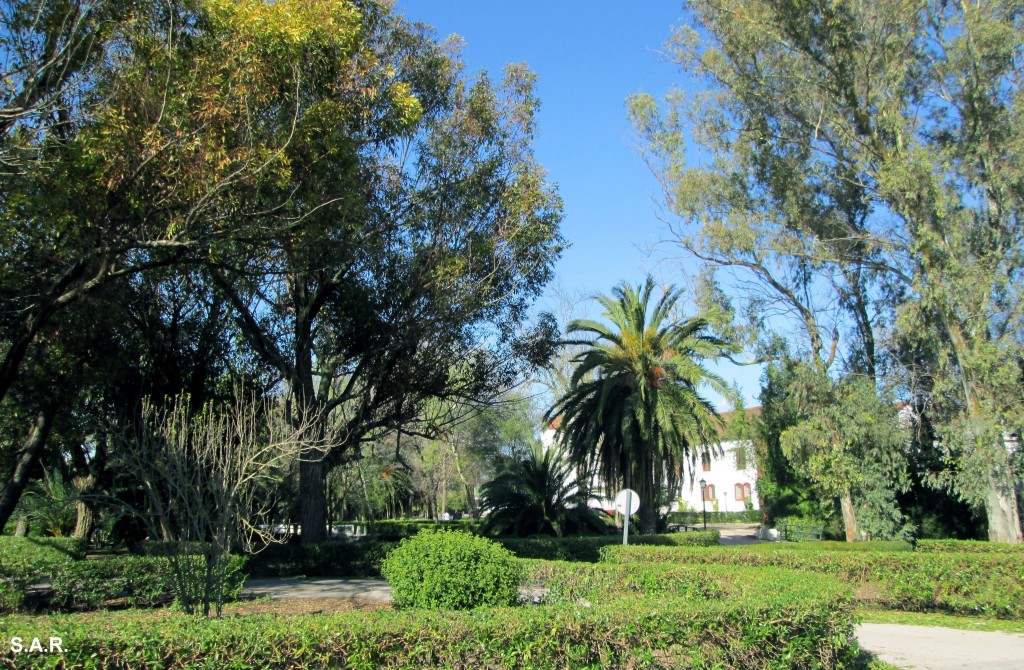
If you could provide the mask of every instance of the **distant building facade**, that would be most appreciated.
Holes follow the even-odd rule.
[[[737,512],[749,509],[760,510],[760,503],[756,486],[758,471],[753,448],[748,440],[722,440],[720,455],[697,459],[691,479],[689,471],[682,477],[677,491],[671,496],[671,511],[697,510]],[[559,420],[557,419],[540,434],[545,449],[553,445]],[[613,509],[613,501],[616,491],[606,491],[607,498],[603,498],[595,505],[607,510]],[[729,435],[729,427],[738,415],[735,411],[722,414],[726,424],[725,438]],[[744,413],[748,419],[760,415],[760,407],[746,409]],[[702,479],[705,483],[703,501],[700,483]],[[600,482],[596,482],[600,490]]]

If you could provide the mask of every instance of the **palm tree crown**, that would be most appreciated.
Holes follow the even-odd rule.
[[[571,457],[584,465],[596,465],[607,486],[625,485],[636,489],[641,499],[640,531],[651,533],[656,525],[661,486],[674,490],[686,462],[692,471],[697,455],[718,450],[720,420],[712,405],[698,391],[705,384],[727,394],[726,383],[702,364],[723,355],[726,344],[708,333],[709,325],[705,319],[695,318],[679,321],[672,319],[682,292],[670,286],[651,310],[650,304],[655,282],[649,276],[642,286],[618,285],[611,296],[598,297],[610,326],[590,320],[572,321],[567,332],[591,335],[577,359],[569,390],[557,401],[546,417],[562,417],[557,436],[567,447]]]

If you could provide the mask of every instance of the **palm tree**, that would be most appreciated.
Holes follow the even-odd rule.
[[[718,433],[722,422],[712,406],[698,391],[706,384],[724,394],[729,393],[724,380],[704,367],[703,362],[723,356],[726,344],[709,334],[709,323],[700,317],[679,321],[672,319],[682,292],[671,286],[650,310],[654,281],[650,276],[642,286],[618,285],[611,296],[598,297],[611,326],[585,319],[571,322],[567,332],[589,334],[593,338],[573,343],[586,345],[575,359],[576,367],[568,390],[549,411],[546,418],[562,417],[556,438],[567,446],[571,459],[586,466],[596,466],[606,486],[625,486],[636,489],[640,498],[640,532],[655,531],[662,484],[674,491],[686,463],[692,472],[697,456],[720,451]]]
[[[608,528],[600,513],[588,507],[588,503],[593,497],[589,488],[590,476],[577,477],[575,468],[566,456],[565,450],[557,445],[545,450],[541,445],[534,443],[528,457],[516,463],[482,486],[481,512],[486,515],[483,528],[488,533],[517,535],[552,534],[559,536],[587,530],[601,532]]]

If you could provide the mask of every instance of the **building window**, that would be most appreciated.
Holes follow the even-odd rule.
[[[715,501],[716,497],[715,486],[712,484],[707,484],[705,488],[705,501]]]
[[[709,472],[711,469],[711,462],[710,455],[704,452],[701,456],[702,468],[704,472]]]
[[[744,494],[743,499],[746,500],[752,500],[752,489],[750,483],[745,483],[743,486],[743,490]]]
[[[745,499],[744,493],[744,489],[742,484],[737,483],[734,488],[734,496],[737,501],[741,501]]]
[[[746,469],[747,465],[747,457],[746,450],[742,445],[735,450],[736,462],[736,468],[738,471],[742,471]]]

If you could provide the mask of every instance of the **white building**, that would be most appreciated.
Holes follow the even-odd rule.
[[[689,472],[684,473],[677,492],[673,497],[672,511],[696,510],[739,512],[747,509],[760,510],[759,498],[756,490],[757,470],[752,446],[748,441],[722,441],[720,455],[698,460],[691,479]],[[541,433],[541,440],[545,449],[554,443],[556,422]],[[613,507],[613,499],[602,499],[599,506],[610,511]],[[760,407],[746,409],[747,418],[760,415]],[[727,427],[737,413],[729,412],[722,415]],[[705,482],[703,503],[700,480]]]

